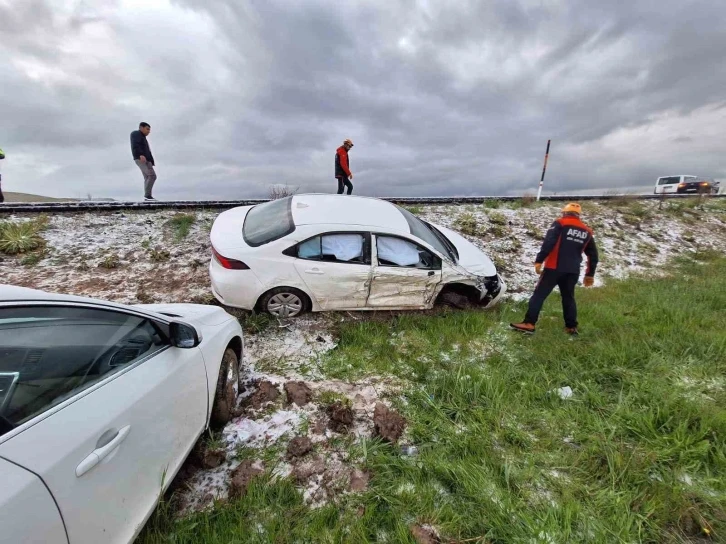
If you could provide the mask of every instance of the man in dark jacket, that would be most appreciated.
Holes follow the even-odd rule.
[[[584,282],[585,287],[593,286],[595,272],[598,262],[598,253],[592,230],[580,220],[581,206],[576,203],[568,203],[562,210],[563,216],[554,222],[548,231],[535,261],[535,272],[541,276],[530,300],[528,310],[523,322],[510,325],[513,329],[530,334],[535,332],[535,325],[544,302],[556,285],[560,288],[566,332],[572,335],[577,335],[577,311],[574,293],[579,277],[583,252],[588,258]]]
[[[131,150],[134,161],[142,172],[144,179],[144,201],[154,201],[152,194],[152,190],[157,177],[154,169],[155,163],[148,144],[147,137],[150,132],[151,128],[148,123],[142,122],[139,126],[139,130],[133,131],[130,135]]]
[[[344,187],[347,187],[347,194],[351,195],[353,187],[351,181],[353,178],[353,174],[350,170],[348,152],[353,146],[351,139],[346,139],[340,147],[336,150],[335,161],[335,176],[338,181],[338,189],[337,194],[343,194],[344,190]]]

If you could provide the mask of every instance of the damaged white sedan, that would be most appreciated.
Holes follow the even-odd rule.
[[[269,313],[278,317],[294,317],[307,311],[428,309],[439,303],[460,307],[470,303],[489,308],[499,301],[507,288],[489,257],[459,234],[449,229],[425,222],[401,207],[379,199],[353,196],[312,194],[293,196],[253,206],[235,208],[219,214],[211,231],[212,255],[210,273],[213,294],[224,305]]]

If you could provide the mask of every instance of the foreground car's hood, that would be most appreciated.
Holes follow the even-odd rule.
[[[493,276],[497,274],[495,265],[487,255],[461,235],[454,231],[445,227],[433,225],[445,235],[456,248],[459,254],[459,260],[457,264],[468,272],[480,276]]]
[[[178,318],[193,324],[212,326],[218,325],[234,318],[223,309],[217,306],[209,305],[174,303],[168,304],[143,304],[135,305],[135,307],[163,315],[167,317]]]

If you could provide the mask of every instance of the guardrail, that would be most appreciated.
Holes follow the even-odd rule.
[[[49,202],[25,203],[8,203],[0,204],[0,215],[21,212],[56,213],[94,211],[110,211],[133,210],[144,211],[168,209],[224,209],[257,204],[269,201],[269,199],[247,199],[243,200],[171,201],[137,202],[107,201]],[[481,204],[487,201],[518,201],[524,197],[518,196],[478,196],[470,197],[386,197],[381,199],[397,204],[406,205],[469,204]],[[541,201],[582,201],[628,199],[639,200],[649,200],[691,198],[698,195],[692,194],[650,195],[556,195],[542,196]],[[702,195],[706,198],[724,198],[726,194],[718,195]]]

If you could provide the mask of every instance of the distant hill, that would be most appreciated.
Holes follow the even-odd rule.
[[[73,202],[78,201],[78,199],[46,197],[44,196],[31,194],[10,192],[4,192],[5,202]]]
[[[60,198],[48,197],[39,195],[11,192],[4,192],[5,202],[12,203],[23,202],[21,203],[32,202],[78,202],[86,199]],[[115,199],[109,198],[92,198],[91,201],[104,202],[111,202]]]

